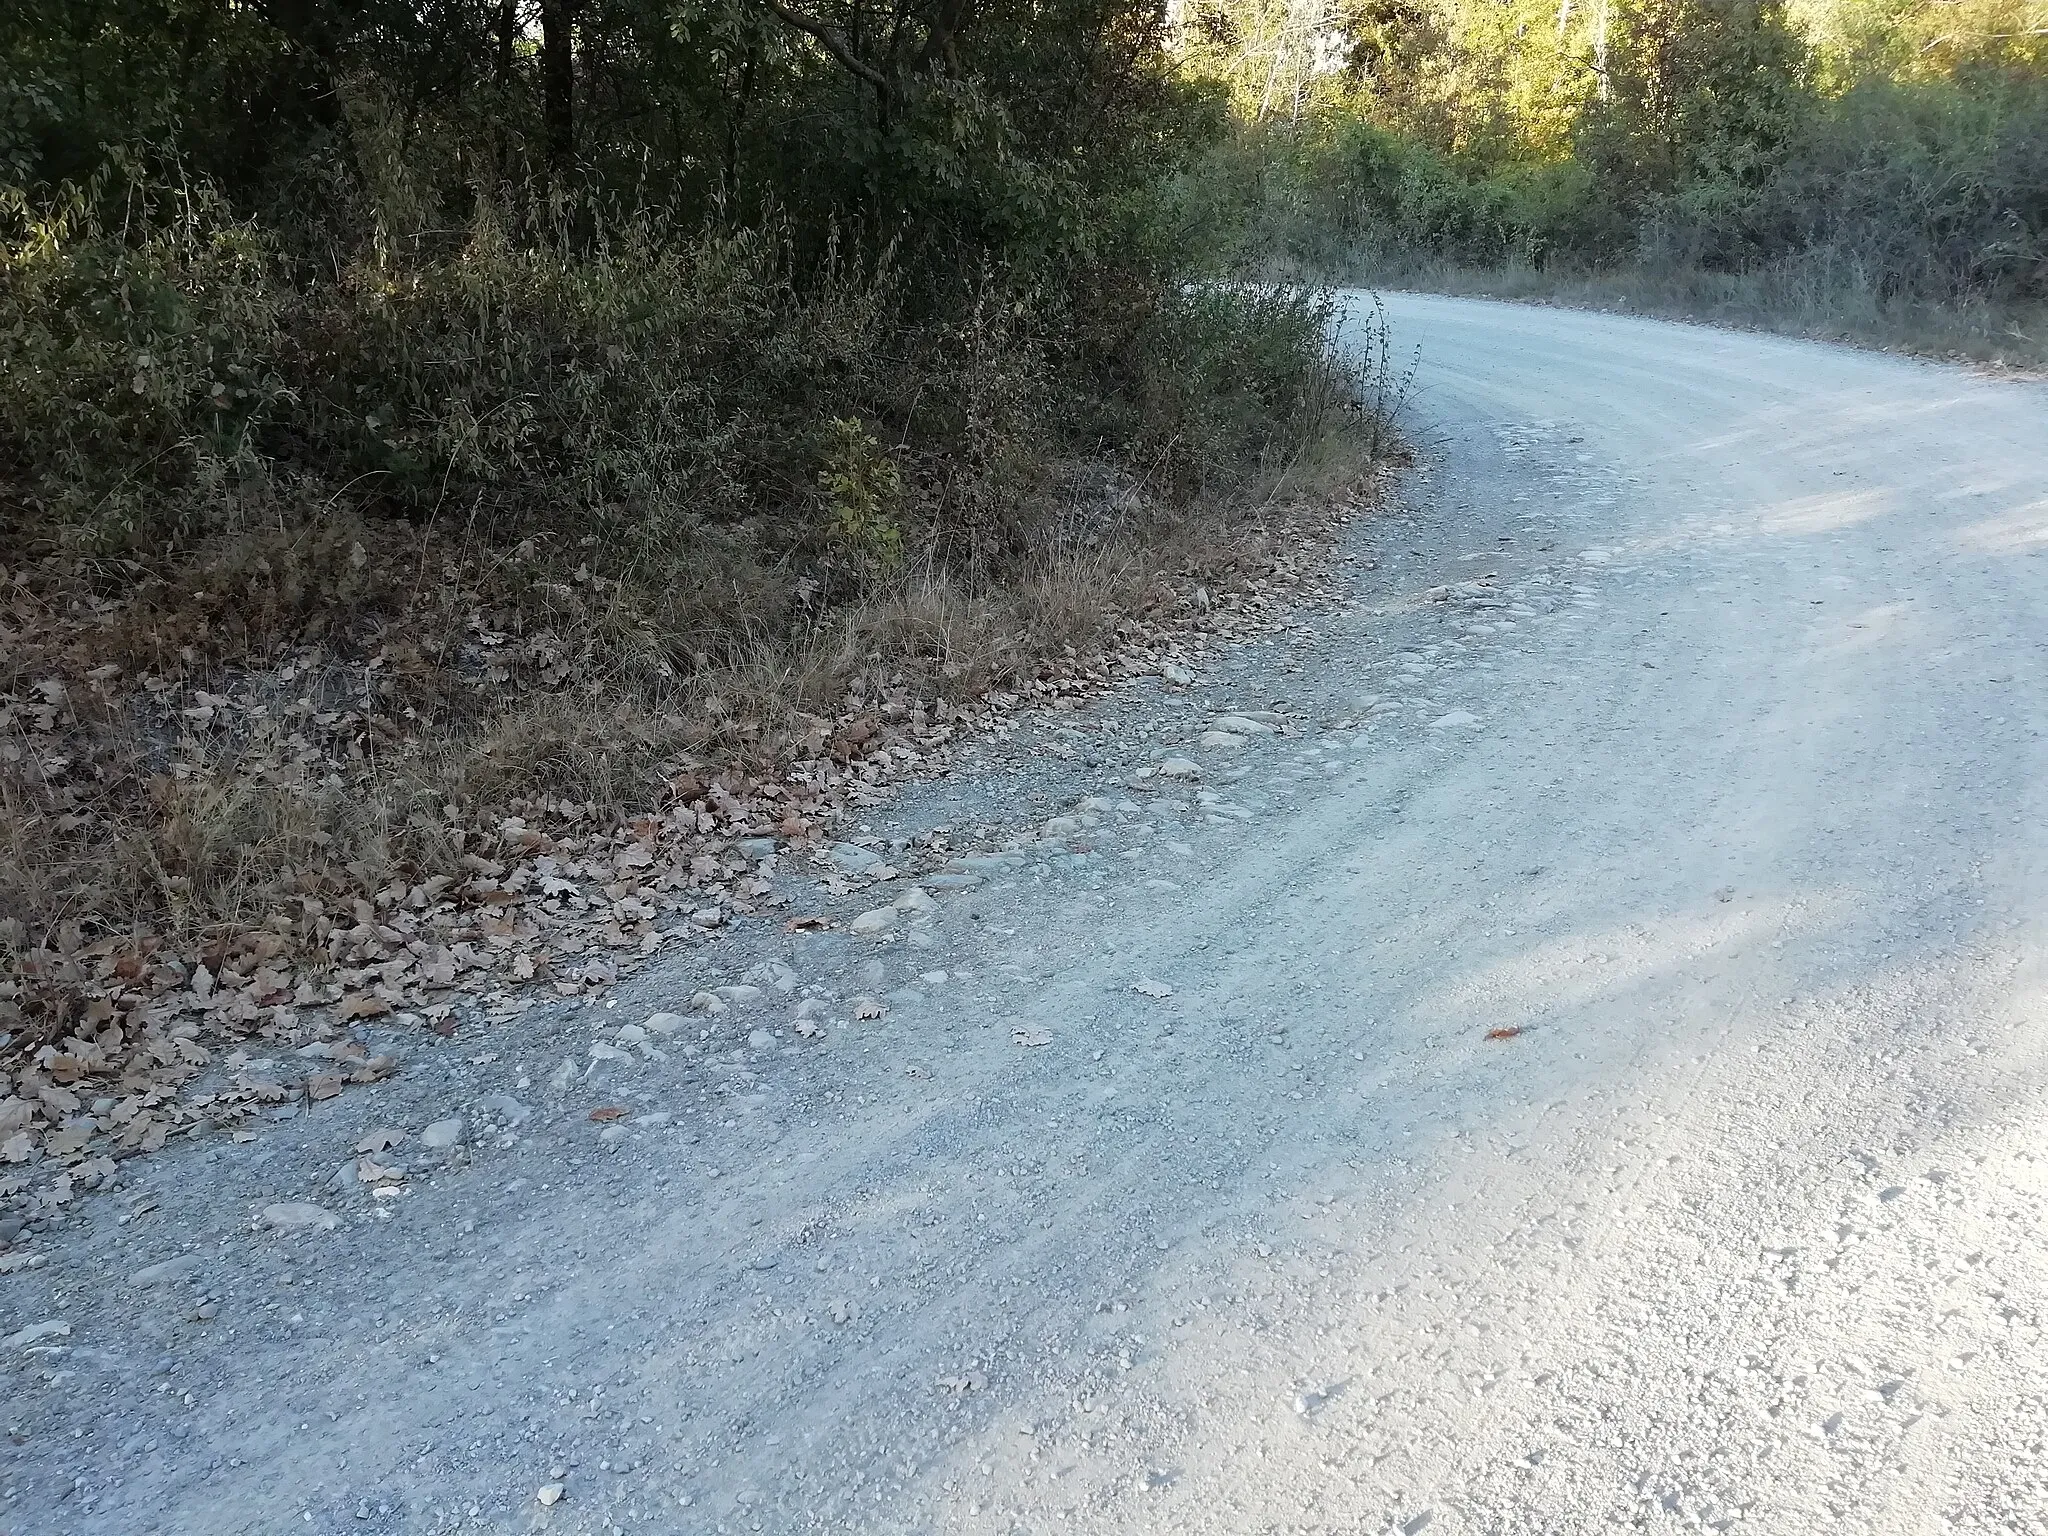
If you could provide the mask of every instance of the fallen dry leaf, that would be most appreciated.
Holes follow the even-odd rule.
[[[626,1108],[615,1106],[604,1106],[591,1110],[588,1118],[593,1122],[603,1123],[615,1121],[623,1118],[630,1112]]]
[[[396,1070],[397,1059],[385,1053],[369,1059],[348,1075],[348,1082],[362,1084],[380,1081]]]
[[[1489,1041],[1504,1041],[1518,1037],[1523,1031],[1521,1026],[1490,1029],[1485,1035],[1485,1039]]]
[[[380,1128],[368,1132],[355,1146],[356,1152],[364,1154],[375,1154],[401,1144],[406,1138],[405,1132],[389,1128]]]
[[[1022,1047],[1040,1047],[1050,1044],[1054,1038],[1050,1032],[1042,1028],[1021,1026],[1013,1029],[1011,1039],[1013,1044]]]

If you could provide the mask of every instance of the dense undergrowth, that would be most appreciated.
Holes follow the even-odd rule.
[[[200,189],[156,176],[94,203],[17,224],[0,301],[12,340],[0,404],[15,425],[9,467],[6,823],[0,897],[16,924],[216,924],[262,908],[271,881],[325,866],[371,884],[448,864],[444,807],[550,795],[621,811],[654,798],[662,764],[688,752],[770,768],[841,710],[862,675],[962,699],[1110,641],[1125,605],[1252,499],[1343,463],[1348,380],[1323,344],[1319,303],[1299,290],[1158,285],[1110,313],[977,279],[939,317],[909,314],[888,254],[827,257],[803,277],[786,228],[679,230],[665,213],[587,219],[582,236],[510,236],[489,207],[433,256],[358,260],[331,278],[296,280],[264,231]],[[258,677],[282,714],[348,716],[344,742],[304,724],[304,763],[238,772],[253,744],[233,710],[193,723],[193,698]]]
[[[1753,0],[1639,0],[1589,8],[1513,6],[1508,31],[1455,0],[1401,8],[1399,28],[1355,31],[1345,69],[1315,76],[1295,113],[1274,115],[1216,150],[1181,186],[1187,218],[1243,230],[1243,254],[1274,269],[1385,283],[1613,303],[2028,363],[2048,359],[2048,33],[2027,6],[1782,7]]]

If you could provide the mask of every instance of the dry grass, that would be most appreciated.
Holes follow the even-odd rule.
[[[1128,495],[1120,506],[1078,508],[1040,554],[977,584],[932,562],[807,617],[772,572],[706,562],[697,594],[661,593],[666,616],[689,630],[722,630],[725,642],[687,673],[668,663],[675,639],[643,627],[649,595],[590,572],[521,571],[434,528],[313,511],[209,544],[175,567],[140,575],[55,555],[7,574],[13,628],[0,698],[7,715],[0,755],[0,936],[16,955],[70,932],[69,942],[142,931],[183,949],[262,922],[289,900],[362,896],[392,882],[460,874],[468,829],[568,804],[579,816],[615,821],[658,810],[679,771],[730,768],[769,778],[811,760],[859,762],[867,739],[847,732],[890,700],[938,719],[1046,676],[1100,669],[1130,635],[1170,621],[1192,587],[1256,579],[1370,463],[1359,446],[1337,435],[1253,487],[1175,510]]]

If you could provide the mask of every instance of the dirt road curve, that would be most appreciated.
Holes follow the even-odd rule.
[[[1405,297],[1390,305],[1400,347],[1422,349],[1410,420],[1429,448],[1409,509],[1356,529],[1339,600],[1281,638],[1215,658],[1185,691],[1144,683],[1097,711],[1036,721],[873,820],[875,839],[999,825],[970,874],[881,937],[740,935],[623,1000],[412,1046],[401,1078],[231,1143],[223,1136],[143,1161],[74,1223],[24,1239],[46,1262],[0,1277],[0,1335],[53,1323],[0,1358],[0,1533],[319,1532],[1567,1533],[1622,1528],[1810,1533],[2048,1530],[2048,389],[1847,350],[1588,314]],[[392,1148],[406,1192],[377,1198],[343,1174],[365,1129],[463,1118],[458,1146]],[[717,982],[761,987],[649,1050],[590,1045]],[[836,897],[783,869],[796,900],[846,917],[898,894],[901,880]],[[280,1200],[321,1205],[335,1229],[254,1230],[251,1213]],[[1139,772],[1184,754],[1201,776]],[[824,1040],[792,1027],[807,994]]]

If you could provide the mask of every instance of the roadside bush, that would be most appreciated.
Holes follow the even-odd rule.
[[[1880,297],[1944,301],[2048,296],[2048,83],[2008,79],[1907,85],[1867,81],[1808,117],[1765,176],[1752,188],[1703,183],[1683,188],[1654,208],[1644,230],[1642,256],[1648,262],[1737,272],[1762,268],[1829,269]]]
[[[105,174],[36,208],[19,188],[0,192],[0,408],[9,424],[0,460],[39,524],[80,548],[109,549],[155,540],[186,526],[262,463],[262,429],[291,396],[277,369],[286,305],[261,231],[233,215],[207,186],[128,174]]]
[[[244,922],[286,892],[453,872],[442,803],[476,815],[542,794],[611,814],[643,808],[665,764],[710,758],[767,770],[803,752],[863,678],[958,697],[1109,643],[1132,600],[1150,600],[1160,561],[1231,544],[1233,520],[1286,482],[1303,456],[1349,440],[1348,382],[1312,295],[1239,285],[1181,287],[1141,260],[1075,268],[1056,296],[985,266],[908,298],[895,252],[826,239],[811,256],[784,220],[744,227],[591,198],[517,207],[478,195],[464,228],[392,241],[388,222],[335,220],[318,261],[305,228],[276,237],[170,162],[127,161],[89,187],[12,203],[0,271],[0,400],[13,424],[0,465],[1,588],[13,628],[0,669],[0,713],[27,745],[0,740],[0,924],[0,944],[77,920],[187,933]]]

